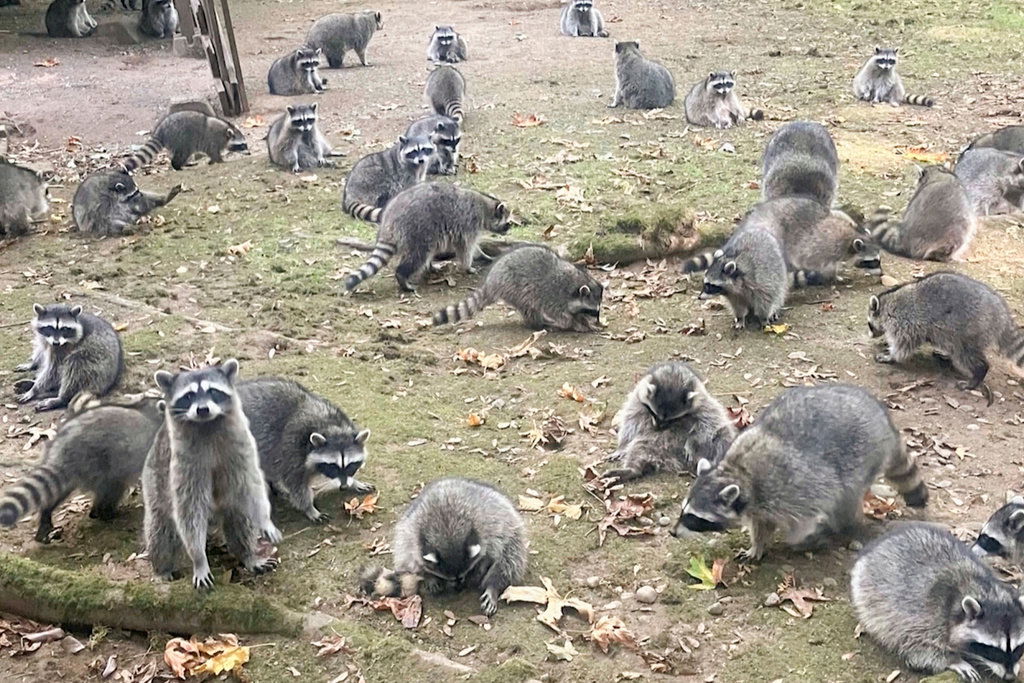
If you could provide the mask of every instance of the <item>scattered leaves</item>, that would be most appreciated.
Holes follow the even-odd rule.
[[[924,147],[912,147],[903,149],[903,154],[906,158],[928,164],[941,164],[949,160],[949,155],[944,152],[930,150]]]
[[[366,605],[378,611],[390,611],[399,622],[407,629],[414,629],[418,627],[422,616],[422,599],[420,595],[415,594],[404,598],[386,597],[372,600],[362,596],[348,596],[347,606],[358,604]]]
[[[505,356],[493,353],[491,354],[482,353],[474,348],[470,347],[456,352],[455,358],[469,364],[474,364],[479,366],[486,370],[497,370],[504,366],[506,362]]]
[[[890,520],[900,517],[900,511],[894,499],[888,499],[880,497],[869,491],[866,494],[863,501],[863,512],[865,515],[878,520]]]
[[[379,498],[379,494],[375,493],[369,493],[361,501],[358,497],[354,497],[344,504],[344,509],[349,515],[358,519],[362,519],[365,514],[372,514],[376,512],[378,506],[376,504]]]
[[[594,623],[594,610],[590,604],[576,598],[563,598],[555,589],[551,580],[546,577],[540,577],[543,587],[529,586],[511,586],[503,592],[500,598],[508,603],[515,602],[528,602],[545,605],[545,609],[538,613],[536,619],[556,632],[561,633],[560,622],[565,608],[570,608],[574,610],[589,623]]]
[[[250,128],[261,127],[266,125],[266,121],[263,116],[259,115],[255,115],[251,116],[248,116],[241,125],[246,128]]]
[[[640,535],[649,535],[654,533],[653,522],[648,516],[653,510],[654,504],[654,497],[651,492],[640,494],[630,494],[613,499],[609,498],[604,500],[607,513],[598,523],[598,546],[603,545],[608,530],[612,529],[621,536]]]
[[[176,676],[183,680],[190,676],[207,673],[216,675],[225,671],[237,671],[249,660],[249,647],[239,645],[238,637],[233,634],[221,634],[216,637],[209,637],[201,642],[194,636],[190,639],[174,638],[167,642],[164,653],[164,661]]]
[[[743,430],[752,423],[752,416],[743,404],[739,406],[731,406],[727,407],[727,411],[733,423],[738,430]]]
[[[545,643],[550,654],[553,655],[556,661],[562,661],[571,662],[579,653],[574,647],[571,640],[566,638],[563,645],[559,645],[555,642]]]
[[[687,587],[696,590],[711,590],[725,586],[723,579],[723,572],[729,560],[722,558],[714,559],[711,567],[708,567],[704,555],[698,556],[691,556],[689,566],[686,570],[687,574],[696,579],[699,583],[691,584]]]
[[[814,606],[812,602],[823,602],[830,601],[830,598],[825,597],[821,588],[806,589],[798,587],[796,577],[792,574],[787,574],[779,585],[776,592],[781,600],[779,606],[790,615],[798,618],[807,619],[812,616]]]
[[[336,634],[332,634],[324,637],[320,640],[310,644],[318,648],[316,655],[318,658],[325,657],[339,653],[347,654],[349,655],[354,654],[354,650],[348,646],[345,638]]]
[[[638,648],[636,637],[626,626],[619,617],[608,615],[603,615],[593,625],[587,637],[601,649],[603,653],[608,654],[610,648],[613,643],[617,643],[634,650]]]
[[[61,64],[60,60],[54,57],[50,57],[43,60],[34,63],[34,66],[46,68],[51,68],[57,66]]]
[[[470,413],[467,419],[467,425],[472,428],[478,427],[482,426],[485,422],[486,418],[476,413]]]
[[[241,257],[247,255],[253,247],[252,239],[237,245],[229,246],[227,250],[230,255]]]
[[[785,323],[781,323],[777,324],[771,324],[767,325],[763,328],[765,333],[779,335],[783,335],[789,330],[791,326]]]

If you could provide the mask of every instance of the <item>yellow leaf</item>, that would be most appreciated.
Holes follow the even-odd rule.
[[[518,498],[519,505],[519,509],[524,511],[535,512],[544,509],[545,505],[541,499],[529,496],[520,495]]]
[[[484,424],[485,418],[475,413],[471,413],[467,418],[467,422],[468,426],[473,427],[478,427]]]
[[[781,335],[785,333],[792,327],[788,324],[783,323],[777,324],[766,325],[763,330],[767,333],[778,335]]]
[[[232,671],[249,661],[249,647],[243,646],[237,646],[220,653],[210,658],[194,671],[195,674],[204,673],[219,674],[225,671]]]
[[[377,508],[376,504],[380,494],[370,493],[365,496],[361,502],[357,496],[345,503],[344,508],[351,516],[361,519],[366,514],[371,514],[375,512]]]

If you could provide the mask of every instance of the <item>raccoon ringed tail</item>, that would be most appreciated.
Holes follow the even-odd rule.
[[[1004,333],[1000,342],[1000,352],[1013,364],[1024,371],[1024,328],[1017,327],[1010,330]]]
[[[418,575],[406,572],[396,572],[384,567],[371,566],[363,569],[360,573],[359,586],[360,591],[366,595],[374,597],[407,597],[417,593],[420,579]]]
[[[711,265],[720,252],[716,251],[714,252],[705,252],[691,258],[683,262],[682,269],[682,273],[690,273],[707,270]]]
[[[434,314],[433,321],[434,326],[450,323],[454,324],[474,316],[487,305],[491,303],[491,299],[485,287],[475,291],[462,301],[456,304],[449,305]]]
[[[934,107],[934,100],[931,96],[917,95],[906,95],[903,101],[907,104],[928,107]]]
[[[379,223],[381,214],[383,209],[380,207],[376,207],[355,201],[350,201],[343,207],[346,212],[358,219],[373,223]]]
[[[448,102],[445,108],[445,115],[450,118],[454,119],[457,123],[462,124],[464,116],[462,105],[463,104],[459,101]]]
[[[22,517],[38,509],[48,507],[65,493],[67,488],[62,472],[49,465],[43,465],[36,468],[4,491],[0,497],[0,525],[7,527],[13,526]]]
[[[929,493],[916,464],[909,456],[905,444],[900,443],[900,456],[892,463],[884,475],[897,489],[907,504],[912,507],[923,507],[928,503]]]
[[[374,275],[387,264],[394,255],[395,251],[395,246],[387,243],[378,243],[371,254],[358,270],[350,275],[346,280],[345,284],[346,290],[351,291],[361,283]]]
[[[67,410],[69,417],[80,414],[90,409],[100,406],[101,402],[97,396],[89,392],[81,392],[74,397],[70,403]]]
[[[797,289],[812,286],[826,285],[827,279],[821,272],[807,269],[799,269],[791,273],[792,281],[792,287]]]
[[[872,236],[876,243],[890,253],[902,256],[908,256],[903,246],[901,238],[901,224],[897,221],[887,219],[868,228]],[[875,217],[869,220],[868,226],[874,221]]]
[[[760,121],[765,119],[765,112],[760,109],[751,109],[748,114],[748,118],[756,121]]]

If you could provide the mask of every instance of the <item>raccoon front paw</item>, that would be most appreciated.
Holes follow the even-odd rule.
[[[302,170],[301,166],[297,163],[296,163],[291,169],[293,173],[297,174],[301,172]]]
[[[30,402],[35,397],[34,393],[31,389],[21,394],[17,395],[16,399],[18,403],[24,404]]]
[[[26,363],[20,364],[14,368],[14,372],[27,372],[36,369],[36,367],[31,361]]]
[[[262,530],[262,534],[271,544],[279,544],[283,537],[279,529],[273,524],[271,523]]]
[[[321,512],[313,507],[310,511],[305,513],[308,519],[315,524],[325,524],[329,522],[331,518],[327,513]]]
[[[981,676],[975,667],[965,661],[961,660],[950,665],[948,668],[959,675],[962,680],[971,681],[972,683],[981,680]]]
[[[736,556],[736,561],[742,564],[753,563],[758,562],[761,558],[763,551],[755,548],[749,548],[739,552]]]
[[[484,615],[490,617],[496,613],[498,605],[494,589],[488,588],[481,593],[480,600],[481,609]]]
[[[247,568],[252,574],[257,575],[268,573],[276,569],[280,564],[280,560],[275,557],[269,557],[257,561]]]
[[[439,595],[445,591],[446,585],[442,580],[432,576],[427,576],[422,579],[419,585],[420,592],[429,595]]]
[[[194,572],[192,579],[193,587],[197,590],[209,590],[213,588],[214,584],[213,576],[208,568],[198,573]]]
[[[353,479],[347,487],[347,489],[360,494],[364,494],[372,492],[376,490],[376,487],[372,484]]]
[[[886,364],[892,364],[896,362],[890,353],[885,352],[883,353],[879,353],[875,355],[875,361],[879,363]]]
[[[39,401],[35,406],[36,412],[42,412],[62,408],[66,405],[65,402],[58,397],[54,397]]]

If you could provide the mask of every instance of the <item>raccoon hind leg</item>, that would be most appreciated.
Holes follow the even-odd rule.
[[[117,514],[117,510],[123,495],[126,487],[120,481],[109,485],[103,489],[96,492],[89,514],[89,518],[99,519],[105,521],[113,520]]]
[[[34,538],[37,542],[45,544],[49,542],[50,535],[55,528],[52,521],[52,515],[55,509],[61,505],[71,492],[71,488],[58,495],[51,504],[40,510],[37,530]]]
[[[916,464],[910,457],[905,446],[901,441],[898,448],[885,472],[885,478],[895,486],[907,504],[912,507],[923,507],[927,504],[929,493]]]
[[[976,349],[962,349],[951,355],[951,361],[954,368],[960,373],[970,378],[969,380],[958,382],[957,386],[965,391],[980,389],[990,406],[993,402],[994,398],[990,388],[984,382],[990,367],[983,353]]]
[[[433,259],[433,254],[428,250],[410,250],[404,254],[402,260],[395,269],[395,276],[401,290],[407,292],[415,292],[415,285],[419,283],[420,278]]]

